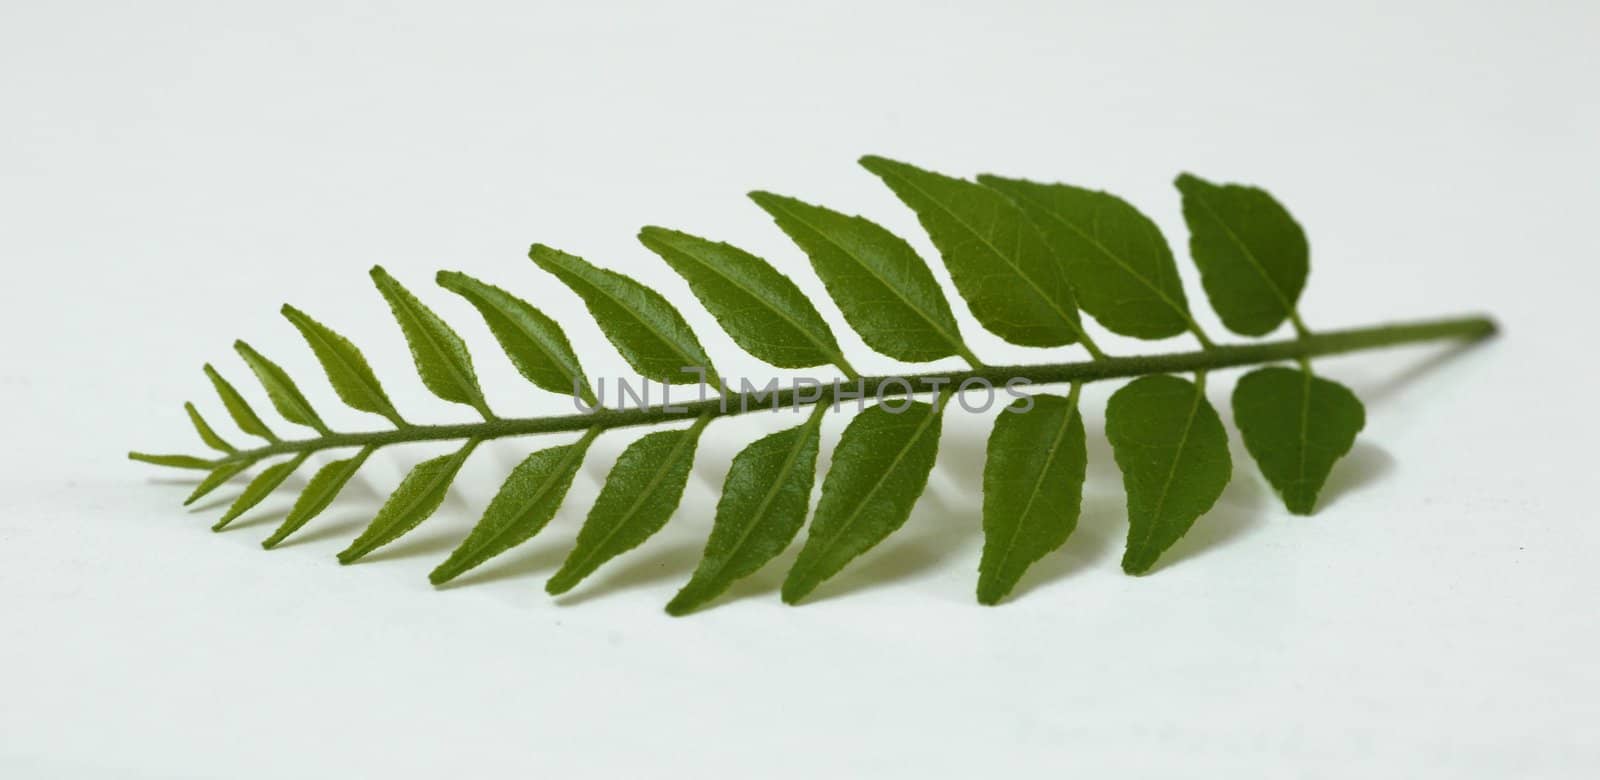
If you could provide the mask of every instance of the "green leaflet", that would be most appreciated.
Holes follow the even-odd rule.
[[[436,585],[444,583],[533,537],[554,517],[582,463],[589,446],[600,431],[592,428],[577,443],[535,451],[512,471],[476,526],[447,559],[430,573],[429,580]]]
[[[1216,185],[1186,173],[1178,177],[1175,184],[1182,194],[1184,216],[1190,231],[1190,252],[1201,273],[1203,285],[1212,305],[1228,329],[1243,335],[1259,336],[1271,332],[1287,319],[1294,319],[1297,330],[1304,330],[1294,310],[1308,273],[1309,250],[1305,234],[1289,213],[1271,195],[1259,189],[1235,184]]]
[[[487,284],[461,273],[441,271],[435,279],[440,286],[463,297],[479,311],[491,331],[518,371],[535,386],[548,391],[565,394],[576,392],[593,406],[597,403],[577,357],[559,324],[526,302],[495,286]]]
[[[252,461],[236,461],[218,466],[205,477],[201,481],[184,501],[183,505],[188,506],[213,491],[250,467]]]
[[[1011,343],[1028,346],[1061,346],[1083,340],[1083,333],[1068,273],[1021,210],[1001,194],[975,183],[919,169],[908,164],[874,156],[861,157],[860,164],[883,180],[913,211],[939,251],[960,293],[985,328]]]
[[[262,544],[264,549],[272,549],[323,511],[357,472],[375,448],[370,446],[362,448],[353,458],[331,462],[322,467],[310,480],[281,524]]]
[[[1235,420],[1248,451],[1293,514],[1311,515],[1319,493],[1335,463],[1347,453],[1365,424],[1365,409],[1357,397],[1341,384],[1312,375],[1309,371],[1280,367],[1266,367],[1250,372],[1237,383],[1232,400]]]
[[[997,604],[1010,592],[1032,564],[1063,545],[1076,526],[1079,515],[1087,462],[1084,427],[1077,406],[1080,386],[1074,385],[1068,397],[1045,394],[1032,395],[1032,408],[1022,412],[1030,400],[1020,398],[998,417],[988,442],[983,482],[983,524],[985,540],[976,595],[980,604]]]
[[[459,336],[441,319],[379,266],[374,266],[370,273],[374,282],[387,301],[406,338],[420,377],[427,388],[441,399],[472,406],[486,419],[494,419],[479,387],[469,352]]]
[[[346,549],[338,554],[339,561],[344,564],[352,563],[410,531],[433,514],[442,503],[457,473],[479,441],[470,440],[457,452],[424,461],[413,468],[386,502],[364,532]]]
[[[237,452],[236,448],[218,435],[200,414],[194,405],[186,402],[184,408],[190,420],[198,435],[207,446],[222,452],[231,454]]]
[[[1126,573],[1139,574],[1149,571],[1162,553],[1187,532],[1196,519],[1212,507],[1231,477],[1231,461],[1225,432],[1214,409],[1204,396],[1203,386],[1172,375],[1151,375],[1139,378],[1119,389],[1109,400],[1106,415],[1106,434],[1124,478],[1130,523],[1127,547],[1122,564]]]
[[[193,456],[178,454],[153,454],[134,451],[128,453],[128,459],[153,465],[175,468],[198,470],[210,470],[214,468],[214,463],[209,460]]]
[[[235,349],[249,366],[267,392],[270,400],[282,416],[291,422],[307,426],[325,435],[331,432],[286,372],[279,366],[266,358],[240,339],[234,343]]]
[[[352,342],[286,303],[280,312],[298,329],[313,351],[336,392],[344,403],[357,410],[381,415],[400,427],[406,426],[361,352]]]
[[[203,369],[227,410],[237,426],[246,433],[258,436],[276,444],[280,440],[266,425],[233,386],[224,379],[210,364],[206,364]]]
[[[721,595],[734,581],[754,573],[788,546],[805,522],[814,481],[822,415],[827,405],[819,405],[805,424],[762,437],[742,450],[733,460],[723,486],[712,529],[701,561],[692,577],[665,608],[669,614],[683,616]]]
[[[869,347],[892,358],[910,362],[925,362],[956,355],[969,356],[948,302],[930,270],[908,243],[873,222],[771,193],[754,191],[750,196],[804,252],[847,321]]]
[[[1171,249],[1157,226],[1133,206],[1112,194],[1060,184],[1048,184],[984,175],[978,181],[1010,198],[1037,226],[1062,264],[1076,291],[1078,304],[1110,331],[1143,339],[1167,338],[1183,332],[1193,324]]]
[[[795,284],[765,261],[734,246],[659,227],[645,227],[639,234],[640,242],[664,259],[690,286],[693,293],[714,316],[731,338],[750,354],[774,366],[786,368],[810,367],[832,363],[854,376],[829,327],[807,297]]]
[[[303,452],[288,460],[271,466],[265,469],[250,482],[225,513],[211,528],[215,531],[221,531],[235,519],[264,499],[280,486],[309,456],[309,452]]]
[[[553,595],[565,593],[610,559],[641,544],[663,527],[677,508],[689,475],[700,434],[711,418],[701,417],[691,428],[650,433],[627,446],[614,465],[578,535],[575,546],[562,566],[546,585],[546,591]]]
[[[924,489],[935,460],[941,428],[941,413],[925,402],[911,402],[903,411],[892,412],[878,404],[858,414],[844,430],[832,460],[806,542],[782,586],[783,601],[794,605],[852,561],[902,526]]]
[[[633,369],[646,378],[670,384],[693,384],[702,378],[688,368],[702,368],[708,384],[720,385],[712,363],[692,330],[677,309],[660,294],[625,275],[596,267],[578,257],[536,243],[530,250],[530,258],[540,267],[553,274],[581,297],[603,332]]]

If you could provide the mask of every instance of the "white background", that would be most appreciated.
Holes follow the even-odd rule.
[[[1593,320],[1600,205],[1600,11],[1593,2],[1083,3],[349,3],[6,3],[0,11],[0,347],[0,776],[31,777],[1002,776],[1060,770],[1084,776],[1591,777],[1600,769],[1596,614]],[[294,496],[274,496],[221,535],[206,530],[237,488],[183,511],[191,481],[124,460],[126,449],[199,450],[180,405],[194,399],[219,426],[226,419],[198,369],[209,359],[268,408],[229,346],[240,336],[288,368],[335,426],[369,428],[377,419],[342,408],[277,306],[292,301],[356,340],[414,421],[464,420],[472,412],[428,397],[365,270],[380,262],[450,320],[473,347],[492,404],[505,414],[565,413],[569,402],[523,383],[470,307],[430,284],[435,268],[460,269],[519,291],[565,323],[593,376],[625,370],[571,295],[524,259],[529,242],[546,242],[649,281],[679,303],[726,374],[768,374],[719,331],[677,278],[632,239],[640,224],[663,224],[738,243],[784,268],[839,322],[800,254],[742,194],[768,188],[876,218],[934,257],[913,216],[853,160],[871,152],[962,175],[991,171],[1111,189],[1147,210],[1184,252],[1175,173],[1262,184],[1288,204],[1312,236],[1313,272],[1302,310],[1314,329],[1489,310],[1506,326],[1502,339],[1461,352],[1427,346],[1319,362],[1368,401],[1369,426],[1311,519],[1288,516],[1234,439],[1235,479],[1215,510],[1145,579],[1119,573],[1124,501],[1102,432],[1105,385],[1085,394],[1092,461],[1081,529],[999,609],[974,604],[985,416],[951,415],[933,481],[908,526],[795,609],[774,594],[793,549],[714,608],[687,620],[660,611],[697,560],[728,459],[745,443],[788,419],[718,420],[702,445],[684,504],[667,530],[559,600],[542,593],[629,430],[602,436],[559,516],[540,537],[439,593],[424,576],[467,530],[507,470],[541,440],[504,441],[479,449],[443,510],[409,537],[352,568],[333,559],[426,446],[383,452],[325,515],[278,552],[258,549]],[[955,306],[976,351],[994,361],[1075,359],[1081,352],[1009,349]],[[873,373],[900,369],[839,328],[852,361]],[[1116,353],[1190,347],[1103,338]],[[1190,293],[1212,333],[1221,333],[1184,261]],[[1231,373],[1210,393],[1225,417]]]

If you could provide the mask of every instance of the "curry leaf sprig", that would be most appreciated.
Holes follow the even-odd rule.
[[[515,369],[538,389],[578,396],[588,413],[536,418],[501,418],[486,401],[465,342],[443,319],[381,267],[370,273],[399,325],[424,386],[439,398],[473,408],[480,420],[444,425],[417,425],[401,415],[359,349],[339,333],[290,305],[281,312],[303,336],[343,403],[385,419],[389,427],[356,433],[332,431],[285,370],[242,341],[234,346],[283,420],[311,430],[308,438],[281,437],[211,364],[204,371],[238,430],[263,441],[253,448],[233,445],[187,403],[186,413],[213,456],[129,454],[136,461],[205,472],[189,504],[263,463],[214,527],[220,530],[264,500],[320,450],[352,452],[317,469],[264,547],[272,548],[318,517],[379,447],[422,441],[458,441],[457,450],[417,464],[338,559],[351,564],[406,534],[435,513],[474,448],[488,439],[569,431],[578,439],[535,451],[514,467],[474,528],[429,576],[441,585],[534,537],[555,517],[593,441],[615,427],[689,423],[639,437],[616,458],[567,558],[545,587],[560,594],[663,529],[678,507],[700,439],[714,419],[770,406],[814,406],[802,423],[756,440],[733,457],[701,562],[666,610],[678,616],[706,605],[785,550],[811,518],[809,532],[780,590],[784,602],[797,603],[909,521],[934,465],[944,413],[964,382],[1066,384],[1065,394],[1039,392],[1018,399],[996,418],[987,448],[977,600],[988,605],[1005,599],[1032,564],[1067,543],[1078,521],[1088,458],[1079,400],[1085,382],[1131,377],[1107,402],[1105,430],[1126,491],[1129,522],[1123,570],[1147,573],[1217,500],[1233,474],[1226,431],[1205,390],[1210,371],[1260,365],[1237,382],[1231,406],[1246,449],[1293,514],[1310,514],[1328,475],[1366,424],[1362,404],[1348,389],[1312,370],[1314,356],[1441,339],[1477,340],[1496,330],[1484,316],[1313,333],[1297,310],[1309,268],[1309,247],[1300,225],[1266,191],[1182,175],[1176,181],[1205,295],[1228,330],[1261,337],[1289,324],[1290,339],[1230,345],[1215,343],[1193,316],[1171,248],[1155,224],[1129,203],[1101,191],[985,175],[967,181],[875,156],[860,161],[915,213],[976,321],[1013,345],[1052,348],[1080,345],[1090,359],[1023,366],[986,366],[966,342],[944,290],[910,243],[875,223],[787,196],[755,191],[750,197],[803,252],[850,327],[876,352],[908,363],[960,358],[969,368],[908,376],[863,376],[852,364],[824,317],[793,281],[764,260],[731,245],[660,227],[645,227],[638,240],[685,280],[694,295],[741,349],[776,368],[836,367],[852,393],[879,399],[846,425],[811,510],[823,419],[842,385],[819,384],[814,392],[739,392],[725,385],[693,329],[667,297],[627,276],[550,247],[534,244],[529,258],[580,297],[613,347],[641,377],[674,386],[705,381],[720,397],[679,406],[604,408],[559,324],[523,299],[460,272],[440,272],[436,282],[476,308]],[[1110,356],[1092,339],[1087,318],[1116,334],[1150,340],[1189,335],[1198,350],[1143,356]]]

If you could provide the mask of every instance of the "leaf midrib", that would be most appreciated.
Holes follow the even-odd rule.
[[[391,516],[391,520],[382,529],[372,529],[377,532],[368,543],[358,548],[357,557],[362,556],[389,540],[383,539],[406,518],[410,517],[425,500],[439,490],[448,488],[461,464],[476,445],[477,441],[470,441],[467,445],[450,456],[442,469],[427,481],[425,489],[413,494],[398,511]]]
[[[396,299],[402,303],[400,307],[411,320],[414,327],[443,364],[453,380],[457,383],[466,396],[466,403],[475,407],[483,407],[483,400],[475,382],[471,382],[451,358],[450,351],[445,349],[435,337],[421,311],[415,310],[414,306],[420,307],[420,303],[414,303],[403,290],[395,289]],[[487,416],[487,409],[479,409]]]
[[[614,274],[598,268],[578,269],[563,265],[563,269],[572,278],[582,281],[584,285],[607,300],[620,309],[631,319],[640,325],[656,339],[679,357],[685,365],[703,365],[707,370],[711,368],[709,358],[703,354],[698,357],[688,354],[676,340],[658,328],[631,305],[595,282],[594,276],[609,274],[620,281],[638,283],[619,274]],[[649,290],[640,285],[641,289]]]
[[[533,497],[512,514],[512,520],[492,533],[484,542],[473,549],[462,559],[463,563],[473,560],[483,551],[496,545],[516,527],[518,521],[549,494],[557,480],[547,479],[542,481]],[[567,450],[549,476],[558,477],[564,474],[575,459],[581,459],[587,452],[589,444],[600,429],[591,429],[581,440],[568,445],[563,445]]]
[[[1241,250],[1251,266],[1266,284],[1283,308],[1285,317],[1293,315],[1297,309],[1288,299],[1287,295],[1267,272],[1264,266],[1254,252],[1211,205],[1205,193],[1197,189],[1194,195],[1196,201],[1212,218],[1234,244]]]
[[[789,450],[779,471],[780,477],[775,479],[733,546],[725,560],[701,579],[706,582],[716,582],[734,561],[764,517],[771,504],[781,491],[786,479],[797,463],[800,452],[805,449],[816,426],[820,425],[820,416],[815,415],[797,431],[796,445]]]
[[[678,432],[678,441],[674,443],[672,450],[660,461],[660,465],[652,475],[644,490],[638,495],[614,525],[598,540],[589,553],[580,558],[570,569],[574,576],[583,577],[590,560],[603,551],[610,542],[628,523],[644,504],[656,491],[676,464],[676,460],[684,445],[693,442],[697,442],[701,427],[698,425]]]
[[[295,324],[307,338],[314,338],[325,347],[327,351],[341,367],[345,368],[371,396],[371,404],[379,408],[375,410],[366,410],[386,416],[397,413],[368,366],[359,365],[347,356],[339,343],[324,332],[322,327],[306,318],[295,317]],[[306,319],[304,325],[297,320]],[[346,343],[353,349],[355,345]]]

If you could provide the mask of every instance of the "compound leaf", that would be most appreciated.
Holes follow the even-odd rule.
[[[348,547],[337,555],[342,564],[352,563],[410,531],[433,514],[442,503],[452,482],[465,461],[477,444],[477,440],[470,440],[459,451],[422,462],[411,470],[362,534]]]
[[[559,324],[528,303],[498,287],[484,283],[462,273],[441,271],[436,278],[438,285],[463,297],[479,311],[491,331],[518,371],[535,386],[556,393],[578,393],[593,405],[595,400],[576,354]]]
[[[653,432],[631,443],[616,461],[578,535],[575,546],[561,567],[546,584],[546,591],[553,595],[565,593],[608,560],[641,544],[664,526],[678,506],[689,475],[701,431],[709,418],[704,418],[688,429]]]
[[[346,338],[292,306],[285,304],[280,312],[297,328],[313,351],[337,394],[344,403],[357,410],[381,415],[402,428],[407,424],[396,410],[361,351]]]
[[[895,359],[911,362],[931,361],[967,352],[948,302],[930,270],[909,244],[880,226],[859,216],[849,216],[795,199],[766,192],[754,192],[749,195],[804,252],[849,324],[870,348]]]
[[[234,387],[223,378],[210,364],[205,364],[204,370],[228,412],[238,427],[247,434],[255,435],[274,443],[281,440],[271,431]]]
[[[1293,217],[1269,194],[1257,188],[1234,184],[1216,185],[1189,174],[1181,174],[1175,182],[1182,195],[1184,217],[1190,232],[1190,252],[1201,273],[1203,286],[1216,312],[1229,329],[1242,335],[1266,335],[1295,314],[1295,307],[1308,275],[1309,250],[1305,234]]]
[[[942,417],[929,403],[911,402],[903,407],[886,408],[882,403],[860,413],[847,426],[836,449],[806,541],[782,588],[783,601],[794,605],[852,561],[902,526],[924,488],[936,458]]]
[[[1201,385],[1170,375],[1150,375],[1135,380],[1116,391],[1107,404],[1106,434],[1123,475],[1130,522],[1127,546],[1122,564],[1125,573],[1143,574],[1215,503],[1231,477],[1231,461],[1225,432]]]
[[[455,331],[382,268],[374,265],[369,274],[389,305],[404,334],[420,377],[427,388],[441,399],[471,406],[487,419],[493,418],[481,391],[468,350]]]
[[[644,227],[638,240],[658,255],[689,284],[692,291],[736,343],[752,355],[772,365],[785,368],[811,367],[831,363],[852,373],[828,325],[796,284],[763,260],[736,247],[659,227]]]
[[[979,603],[995,604],[1007,596],[1032,564],[1063,545],[1075,528],[1079,517],[1087,460],[1084,428],[1077,407],[1079,388],[1075,385],[1068,397],[1039,393],[1028,399],[1018,399],[997,418],[987,446],[984,479],[983,523],[985,542],[980,562],[977,595]]]
[[[669,384],[688,384],[701,382],[701,376],[690,369],[701,369],[708,378],[717,377],[711,362],[693,331],[678,311],[664,296],[627,276],[597,267],[579,257],[536,243],[530,250],[530,258],[540,267],[553,274],[581,297],[603,332],[633,369],[646,378]]]
[[[190,420],[198,435],[207,446],[222,452],[231,454],[237,452],[237,448],[232,445],[218,435],[205,419],[200,414],[194,404],[185,402],[184,408]]]
[[[1186,298],[1170,247],[1156,224],[1127,202],[1108,193],[1059,184],[1049,184],[984,175],[978,181],[1010,198],[1041,231],[1074,285],[1079,306],[1112,332],[1144,339],[1158,339],[1174,336],[1189,328],[1191,319]]]
[[[331,432],[286,372],[279,366],[266,358],[241,340],[235,342],[234,347],[256,376],[268,394],[270,401],[283,417],[291,422],[311,427],[323,435]]]
[[[280,486],[309,456],[309,452],[303,452],[289,460],[275,464],[265,469],[252,480],[224,514],[211,529],[215,531],[222,531],[231,522],[264,499]]]
[[[1292,513],[1309,516],[1315,508],[1316,499],[1335,463],[1349,451],[1365,423],[1364,406],[1350,390],[1338,383],[1315,376],[1307,370],[1268,366],[1251,372],[1238,381],[1232,399],[1235,420],[1247,449]]]
[[[826,406],[821,404],[805,424],[765,436],[746,447],[733,459],[717,506],[714,523],[701,561],[691,579],[665,607],[670,615],[685,615],[721,595],[734,581],[752,574],[783,551],[803,527],[810,501],[820,437],[821,415]]]
[[[375,448],[370,446],[362,448],[353,458],[330,462],[317,471],[309,481],[282,523],[262,544],[264,549],[272,549],[324,510],[357,472]]]
[[[985,328],[1014,344],[1045,347],[1070,344],[1082,339],[1082,328],[1066,267],[1055,257],[1023,212],[1004,196],[980,184],[939,174],[881,157],[861,157],[860,164],[880,178],[913,210],[939,251],[959,292]]]
[[[487,508],[477,525],[448,558],[429,574],[430,581],[436,585],[444,583],[533,537],[554,517],[583,461],[586,452],[599,430],[592,430],[577,442],[534,452],[513,470]]]

